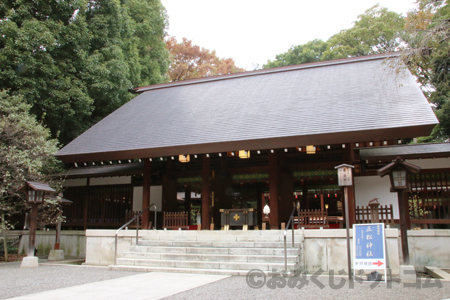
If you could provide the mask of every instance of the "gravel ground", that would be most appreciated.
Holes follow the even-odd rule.
[[[174,295],[165,299],[200,299],[204,300],[211,299],[295,299],[299,298],[304,299],[371,299],[382,300],[393,299],[397,300],[404,299],[450,299],[450,282],[420,279],[417,284],[406,285],[395,282],[386,284],[382,283],[357,282],[351,287],[345,277],[335,277],[333,282],[329,276],[314,277],[308,276],[302,281],[293,282],[290,278],[279,278],[276,283],[272,277],[232,277]],[[39,268],[25,269],[20,269],[20,263],[0,263],[0,300],[50,290],[133,275],[142,273],[138,272],[112,271],[104,267],[96,267],[69,265],[65,266],[41,264]],[[340,281],[344,283],[341,287],[338,286]],[[300,286],[302,282],[307,284]]]
[[[138,272],[116,271],[112,271],[104,267],[97,267],[70,265],[65,266],[57,265],[41,265],[37,268],[20,268],[20,262],[12,263],[0,263],[0,299],[4,299],[36,293],[51,290],[100,281],[118,278],[142,273]]]
[[[443,287],[428,287],[426,280],[420,280],[419,286],[408,287],[398,283],[377,283],[374,285],[368,282],[361,283],[355,282],[354,287],[350,287],[346,277],[335,277],[334,282],[337,286],[342,278],[346,283],[340,288],[330,288],[330,277],[326,276],[315,278],[319,283],[314,283],[311,279],[311,275],[306,278],[309,284],[302,286],[299,290],[299,282],[292,288],[288,286],[288,279],[280,278],[279,287],[275,287],[268,281],[272,278],[268,277],[265,286],[258,288],[252,288],[247,284],[246,277],[232,277],[219,281],[166,298],[171,300],[188,299],[259,299],[315,299],[367,299],[382,300],[393,299],[397,300],[404,299],[425,299],[429,300],[450,298],[450,282],[439,281]],[[254,283],[259,281],[263,284],[263,278],[255,277]],[[436,282],[433,280],[427,283],[436,283]]]

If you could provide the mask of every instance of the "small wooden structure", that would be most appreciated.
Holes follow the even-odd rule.
[[[163,229],[180,229],[178,228],[184,229],[188,229],[188,212],[164,212],[163,219]]]
[[[314,228],[318,229],[319,228],[329,228],[328,219],[328,212],[327,210],[311,209],[312,210],[307,209],[305,210],[300,210],[300,214],[298,218],[294,218],[294,224],[297,224],[298,228],[302,227],[311,229]]]

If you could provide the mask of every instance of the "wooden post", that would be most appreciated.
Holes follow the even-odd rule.
[[[348,271],[348,277],[350,281],[352,277],[351,267],[351,263],[350,244],[350,236],[349,232],[350,228],[349,224],[350,224],[349,218],[348,197],[348,188],[346,185],[344,188],[345,208],[346,229],[347,251],[347,255]]]
[[[59,221],[56,226],[56,234],[55,241],[54,250],[59,250],[60,248],[60,239],[61,225],[61,221]],[[62,212],[59,213],[59,218],[63,217],[62,216]]]
[[[323,193],[321,193],[320,196],[321,206],[321,210],[324,211],[325,210],[324,207],[324,202]]]
[[[38,204],[34,203],[32,205],[30,223],[29,243],[28,256],[34,256],[35,248],[36,234],[37,224],[37,220]]]
[[[190,225],[191,215],[191,186],[189,185],[188,184],[185,188],[185,211],[187,212],[188,216],[188,224],[186,225]]]
[[[269,187],[270,195],[269,206],[271,211],[269,215],[270,219],[270,229],[279,229],[278,220],[278,203],[280,195],[279,194],[279,174],[277,157],[277,153],[269,153]]]
[[[202,200],[202,229],[206,230],[211,228],[210,227],[209,223],[210,217],[210,158],[205,155],[203,155],[202,160],[202,194],[201,192]]]
[[[144,158],[144,170],[143,187],[143,191],[142,210],[147,209],[150,205],[150,197],[151,175],[151,163],[147,157],[145,160]],[[142,214],[142,229],[149,229],[150,212],[148,210]],[[156,224],[153,225],[156,226]]]
[[[403,264],[405,265],[409,265],[410,261],[409,255],[409,251],[407,235],[407,214],[409,217],[409,210],[407,211],[403,208],[405,208],[405,192],[401,190],[401,191],[396,192],[398,193],[398,197],[400,216],[400,222],[401,242],[402,246]]]

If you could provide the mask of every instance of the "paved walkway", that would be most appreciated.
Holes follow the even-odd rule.
[[[48,291],[9,299],[20,300],[44,300],[53,299],[76,300],[89,300],[93,299],[100,300],[120,300],[124,299],[141,300],[148,299],[148,300],[165,298],[173,295],[182,292],[229,277],[230,276],[208,275],[182,274],[176,273],[161,273],[156,272],[152,273],[146,273],[108,280]]]

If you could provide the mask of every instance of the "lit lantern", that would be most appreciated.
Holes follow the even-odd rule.
[[[190,161],[190,155],[179,155],[179,161],[182,163],[186,163]]]
[[[244,159],[246,159],[250,157],[250,151],[244,150],[239,150],[239,158]]]
[[[309,154],[315,154],[316,152],[316,147],[312,145],[307,145],[306,148],[306,153]]]

